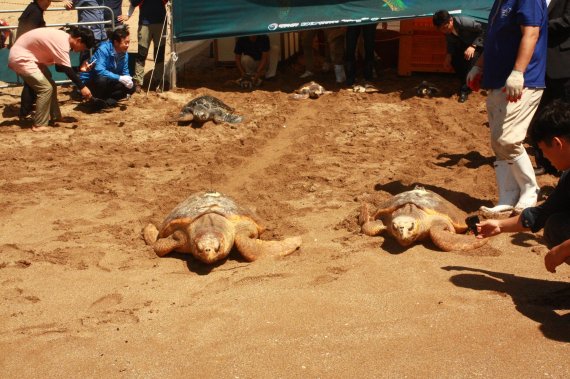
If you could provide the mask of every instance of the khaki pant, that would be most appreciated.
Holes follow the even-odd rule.
[[[343,65],[344,61],[345,49],[345,40],[346,28],[330,28],[325,30],[325,34],[327,41],[329,49],[331,63],[335,65]]]
[[[146,61],[151,42],[153,43],[153,55],[155,62],[155,70],[153,75],[153,79],[160,80],[164,69],[164,63],[165,41],[162,37],[162,24],[153,24],[149,25],[139,25],[138,32],[138,51],[136,59],[135,72],[134,80],[140,85],[143,85],[145,60]]]
[[[30,75],[22,75],[23,80],[32,88],[37,95],[36,106],[36,111],[34,117],[34,126],[47,126],[51,116],[51,119],[56,120],[61,118],[61,114],[57,99],[57,87],[51,76],[51,74],[46,68],[45,72],[38,71]]]
[[[524,88],[521,99],[516,102],[508,102],[506,98],[506,94],[500,89],[489,90],[487,100],[487,108],[491,137],[491,146],[496,156],[497,160],[512,160],[520,156],[524,150],[523,142],[526,136],[527,130],[536,111],[544,89],[534,89]]]

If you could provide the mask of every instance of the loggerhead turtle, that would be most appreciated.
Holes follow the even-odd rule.
[[[416,91],[416,94],[421,97],[430,97],[435,95],[439,93],[440,91],[435,85],[426,81],[422,81],[418,86],[414,87]]]
[[[218,192],[200,192],[191,195],[173,209],[163,222],[159,230],[152,224],[147,225],[143,230],[143,237],[146,243],[152,246],[156,254],[161,257],[173,251],[192,254],[195,258],[205,263],[212,263],[223,259],[227,257],[234,244],[245,260],[254,261],[262,254],[279,255],[284,256],[293,252],[302,245],[300,236],[287,238],[281,241],[267,241],[257,238],[265,230],[255,220],[252,212],[238,206],[232,198]]]
[[[322,86],[316,82],[312,81],[304,84],[296,90],[294,94],[290,97],[297,100],[310,98],[312,99],[316,99],[323,95],[332,93],[332,91],[328,91]]]
[[[437,247],[444,251],[461,250],[468,250],[480,247],[487,242],[487,239],[477,239],[471,235],[461,235],[469,229],[465,221],[466,214],[454,205],[439,195],[422,187],[418,186],[413,190],[404,192],[394,196],[370,216],[369,205],[364,203],[360,213],[359,222],[363,233],[373,237],[386,229],[404,248],[415,242],[430,238]]]
[[[216,98],[208,95],[203,95],[192,100],[183,107],[179,116],[179,121],[184,122],[197,121],[202,123],[211,120],[217,123],[227,122],[230,123],[238,123],[242,121],[242,117],[232,113],[235,110]]]

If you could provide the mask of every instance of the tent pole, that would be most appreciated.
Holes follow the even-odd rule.
[[[176,64],[177,58],[174,40],[173,37],[172,10],[172,1],[168,1],[166,5],[167,28],[166,43],[165,47],[167,55],[167,59],[166,66],[168,69],[170,88],[176,88],[177,85],[176,80]]]

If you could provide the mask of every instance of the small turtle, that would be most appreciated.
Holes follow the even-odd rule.
[[[246,209],[239,207],[234,200],[223,194],[216,192],[199,192],[190,196],[173,209],[163,222],[160,231],[152,224],[147,225],[143,230],[143,237],[146,243],[152,246],[156,254],[161,257],[173,251],[190,254],[197,259],[205,263],[212,263],[223,259],[227,257],[234,244],[246,261],[253,261],[262,254],[279,255],[283,256],[294,252],[301,244],[301,237],[289,237],[281,241],[267,241],[257,238],[265,230],[255,219],[253,213]]]
[[[208,95],[203,95],[192,100],[183,107],[179,116],[179,121],[182,122],[197,121],[202,123],[211,120],[217,123],[227,122],[230,123],[238,123],[242,121],[243,117],[232,113],[235,110],[216,98]]]
[[[323,95],[332,93],[332,91],[327,91],[324,87],[317,83],[313,81],[304,84],[295,91],[295,93],[291,95],[291,98],[299,100],[302,99],[308,99],[306,98],[316,99]]]
[[[369,84],[365,84],[363,85],[353,85],[351,89],[352,92],[359,93],[374,93],[379,92],[379,89],[374,86],[375,85]]]
[[[425,97],[430,97],[435,95],[439,93],[440,91],[435,85],[426,81],[422,81],[418,86],[414,87],[418,96]]]
[[[468,250],[480,247],[488,241],[484,239],[477,239],[471,235],[462,235],[468,230],[468,226],[465,222],[465,213],[448,201],[439,195],[422,187],[418,186],[413,190],[404,192],[394,196],[370,216],[369,204],[364,204],[360,211],[359,222],[363,233],[370,236],[376,236],[386,229],[404,248],[415,242],[430,238],[436,246],[444,251],[461,250]]]

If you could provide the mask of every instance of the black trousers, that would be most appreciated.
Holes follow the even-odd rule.
[[[101,76],[92,79],[87,83],[87,87],[91,90],[93,97],[105,100],[109,99],[120,100],[124,98],[129,94],[133,94],[135,90],[134,85],[131,89],[127,89],[123,84],[116,80]]]
[[[21,98],[19,115],[22,119],[27,116],[32,112],[34,104],[36,100],[37,96],[33,89],[26,83],[24,81],[24,85],[21,94]]]
[[[562,212],[560,213],[556,213],[549,217],[545,225],[544,230],[544,238],[549,249],[554,247],[569,239],[570,239],[570,214]]]
[[[464,51],[470,46],[465,44],[455,50],[457,51],[451,55],[451,64],[457,76],[460,81],[460,91],[469,92],[469,89],[466,83],[466,79],[467,75],[479,58],[482,52],[482,48],[476,48],[474,55],[470,60],[466,60],[464,56]]]
[[[356,53],[358,38],[362,31],[363,36],[365,53],[364,60],[364,79],[368,81],[373,81],[374,63],[375,37],[377,24],[369,24],[367,25],[352,26],[347,27],[346,36],[346,71],[347,85],[351,85],[354,84],[356,77]]]

